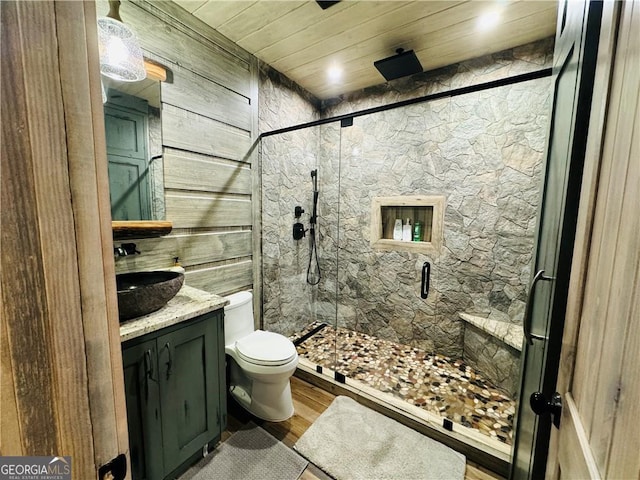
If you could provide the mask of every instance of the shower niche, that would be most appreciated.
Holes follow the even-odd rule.
[[[442,245],[445,197],[441,195],[429,195],[425,196],[408,196],[376,197],[372,198],[371,215],[371,245],[374,250],[381,251],[406,251],[434,255],[438,255]],[[411,225],[411,240],[394,240],[394,228],[399,218],[404,226],[409,218]],[[420,226],[418,233],[414,229],[416,222],[419,222]]]

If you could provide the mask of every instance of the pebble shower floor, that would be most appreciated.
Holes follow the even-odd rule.
[[[327,325],[297,345],[298,354],[314,364],[335,370],[350,378],[364,383],[384,393],[388,393],[409,403],[510,445],[512,441],[512,427],[515,410],[515,401],[490,383],[462,361],[435,354],[430,354],[419,349],[376,338],[368,335],[343,328],[335,328]],[[294,343],[322,325],[314,322],[301,332],[291,337]],[[337,365],[332,364],[335,356]]]

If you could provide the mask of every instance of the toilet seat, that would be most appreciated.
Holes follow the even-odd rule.
[[[235,342],[236,350],[239,357],[248,362],[253,364],[274,366],[283,365],[291,361],[297,354],[295,347],[291,341],[285,337],[276,333],[257,330]]]

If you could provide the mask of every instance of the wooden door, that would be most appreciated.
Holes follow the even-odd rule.
[[[640,417],[640,377],[637,372],[640,361],[640,56],[637,33],[640,29],[640,0],[606,4],[603,30],[594,95],[600,99],[591,115],[593,122],[590,138],[579,222],[578,237],[562,352],[558,389],[563,395],[563,409],[560,429],[552,440],[547,478],[612,479],[640,479],[640,438],[637,422]]]
[[[120,454],[127,454],[128,446],[113,253],[95,13],[94,2],[40,1],[1,1],[0,5],[2,126],[1,201],[2,268],[1,272],[0,379],[0,455],[72,456],[72,478],[97,479],[99,467]]]
[[[536,413],[529,400],[535,393],[550,401],[555,391],[569,280],[587,133],[602,9],[602,3],[566,0],[559,4],[558,26],[554,56],[554,99],[540,214],[538,219],[537,240],[533,277],[524,322],[526,342],[523,352],[523,369],[520,399],[515,426],[514,456],[511,474],[513,478],[540,478],[544,475],[552,420],[551,415]]]

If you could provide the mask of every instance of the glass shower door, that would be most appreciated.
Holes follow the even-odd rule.
[[[412,107],[391,110],[353,118],[353,125],[341,127],[340,180],[335,187],[339,190],[339,225],[337,317],[338,335],[338,358],[342,358],[342,372],[361,392],[377,397],[381,402],[413,408],[421,397],[417,384],[419,377],[414,366],[424,360],[425,353],[434,351],[434,330],[437,326],[438,278],[438,255],[430,246],[432,233],[442,235],[442,228],[433,233],[432,219],[442,219],[442,201],[435,216],[430,202],[440,195],[431,162],[424,162],[430,134],[424,125],[429,106],[417,105]],[[409,238],[394,238],[394,227],[398,219],[403,225]],[[421,222],[418,231],[414,231],[416,221]]]
[[[332,183],[331,162],[322,160],[326,156],[336,155],[331,141],[337,138],[331,125],[322,125],[265,137],[261,141],[262,239],[263,302],[263,329],[288,336],[296,345],[303,366],[315,371],[317,366],[328,367],[334,364],[335,346],[333,338],[325,327],[335,325],[335,281],[331,278],[335,269],[336,233],[337,227],[331,223],[331,215],[336,209],[330,197],[325,195],[325,186]],[[324,135],[326,142],[320,141]]]

